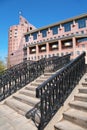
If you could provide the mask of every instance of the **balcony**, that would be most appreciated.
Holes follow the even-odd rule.
[[[62,41],[62,49],[66,49],[74,47],[73,46],[72,40],[67,40],[69,41]]]
[[[46,52],[46,45],[41,45],[43,46],[39,46],[39,52],[41,53],[42,52]]]
[[[58,42],[52,42],[54,43],[49,43],[49,51],[58,50]]]
[[[30,54],[35,54],[36,52],[36,47],[32,47],[34,48],[30,48]]]

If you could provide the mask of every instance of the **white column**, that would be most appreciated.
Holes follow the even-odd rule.
[[[38,60],[39,50],[38,45],[36,45],[36,60]]]
[[[46,52],[48,58],[49,52],[49,43],[47,41],[46,46],[46,50],[47,54]]]
[[[29,56],[29,47],[27,47],[27,59],[28,61],[30,57]]]
[[[72,38],[73,46],[73,55],[74,57],[73,58],[77,57],[76,56],[76,38],[74,37]]]
[[[62,40],[58,40],[59,52],[59,56],[61,56],[62,45],[60,44],[62,44],[61,41]]]

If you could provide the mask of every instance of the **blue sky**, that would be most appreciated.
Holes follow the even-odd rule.
[[[2,60],[7,56],[8,52],[8,31],[10,26],[18,24],[19,20],[19,11],[21,11],[23,16],[31,23],[38,28],[44,26],[54,23],[59,22],[57,21],[65,20],[65,19],[80,15],[81,14],[87,13],[87,0],[0,0],[0,59],[2,59]]]

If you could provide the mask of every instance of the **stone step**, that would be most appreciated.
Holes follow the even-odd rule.
[[[37,92],[33,91],[27,89],[23,89],[25,90],[22,90],[18,93],[22,94],[33,97],[36,97],[36,93]]]
[[[37,88],[40,84],[41,86],[41,83],[35,82],[34,82],[29,85],[33,86],[37,86]]]
[[[37,98],[32,97],[21,94],[17,94],[12,96],[14,97],[12,98],[16,98],[15,99],[26,104],[34,107],[36,104],[40,102],[41,101]]]
[[[38,87],[34,86],[29,86],[31,85],[27,86],[26,87],[25,89],[27,90],[36,91],[36,88]]]
[[[73,124],[73,123],[66,120],[62,120],[64,121],[58,122],[55,126],[55,130],[86,130],[86,129],[79,126],[75,124]]]
[[[73,101],[70,103],[68,104],[73,108],[80,110],[87,111],[87,102],[79,101]]]
[[[32,129],[33,130],[37,130],[37,129],[34,124],[33,121],[32,122],[29,118],[28,120],[25,116],[19,114],[14,110],[8,106],[3,104],[1,105],[0,106],[0,130],[27,130]]]
[[[44,76],[51,76],[55,73],[44,73]]]
[[[39,79],[35,80],[37,83],[42,83],[46,80],[44,79]]]
[[[63,118],[66,120],[71,121],[71,122],[76,124],[84,128],[87,128],[87,112],[80,111],[75,109],[71,109],[67,111],[68,112],[63,113]]]
[[[10,115],[11,115],[15,113],[15,109],[14,111],[12,108],[5,104],[1,104],[0,107],[0,118],[5,116],[5,114],[8,118],[9,116]]]
[[[5,101],[5,104],[12,108],[13,109],[17,112],[21,114],[21,115],[25,115],[28,111],[32,109],[32,106],[30,106],[17,100],[13,98],[10,99]]]
[[[87,94],[87,88],[85,87],[81,88],[79,90],[80,93],[84,93]]]
[[[10,125],[11,124],[4,121],[2,122],[6,122],[0,126],[0,130],[14,130],[14,128]],[[3,118],[2,117],[2,119],[3,119]],[[1,121],[2,121],[2,120],[1,119]]]
[[[85,82],[87,82],[87,78],[85,78]]]
[[[74,97],[75,100],[87,102],[87,94],[80,93],[76,95]]]
[[[45,79],[46,81],[49,77],[50,76],[46,76],[42,75],[40,78],[41,79]]]
[[[83,87],[87,87],[87,83],[85,82],[83,82],[82,85]]]
[[[33,125],[33,120],[32,122],[28,122],[23,125],[22,125],[17,129],[14,130],[38,130],[36,126],[35,125],[34,123]]]

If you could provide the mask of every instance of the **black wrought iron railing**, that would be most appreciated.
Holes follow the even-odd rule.
[[[0,101],[11,95],[11,94],[15,92],[24,86],[32,81],[36,78],[43,73],[44,69],[43,67],[42,69],[43,65],[43,60],[36,62],[29,62],[31,61],[24,62],[13,67],[10,67],[12,68],[6,70],[0,74]]]
[[[85,72],[85,53],[83,53],[75,59],[73,60],[67,65],[58,72],[51,77],[37,88],[36,89],[36,97],[39,98],[40,98],[40,103],[34,108],[30,111],[26,113],[26,116],[27,118],[31,118],[35,123],[35,124],[38,128],[38,130],[43,130],[44,128],[52,118],[54,115],[63,104],[66,99],[74,88],[81,78]]]
[[[51,57],[47,59],[44,60],[46,60],[45,65],[45,69],[46,73],[48,71],[52,72],[50,71],[55,71],[66,65],[66,64],[70,62],[70,55],[72,54],[68,54],[60,57],[57,56]]]
[[[48,61],[50,60],[45,59],[45,58],[35,62],[31,61],[27,61],[14,66],[9,69],[6,70],[1,73],[0,74],[0,101],[1,101],[12,94],[13,93],[20,89],[27,84],[34,80],[42,74],[44,73],[45,69],[49,64],[49,66],[53,66],[52,70],[53,69],[54,70],[58,69],[58,65],[56,69],[55,65],[57,61],[58,63],[61,59],[61,62],[59,64],[59,68],[62,67],[62,66],[70,61],[70,55],[68,55],[64,56],[59,58],[60,57],[56,57],[55,61],[53,56],[53,59],[52,57],[49,63]]]

